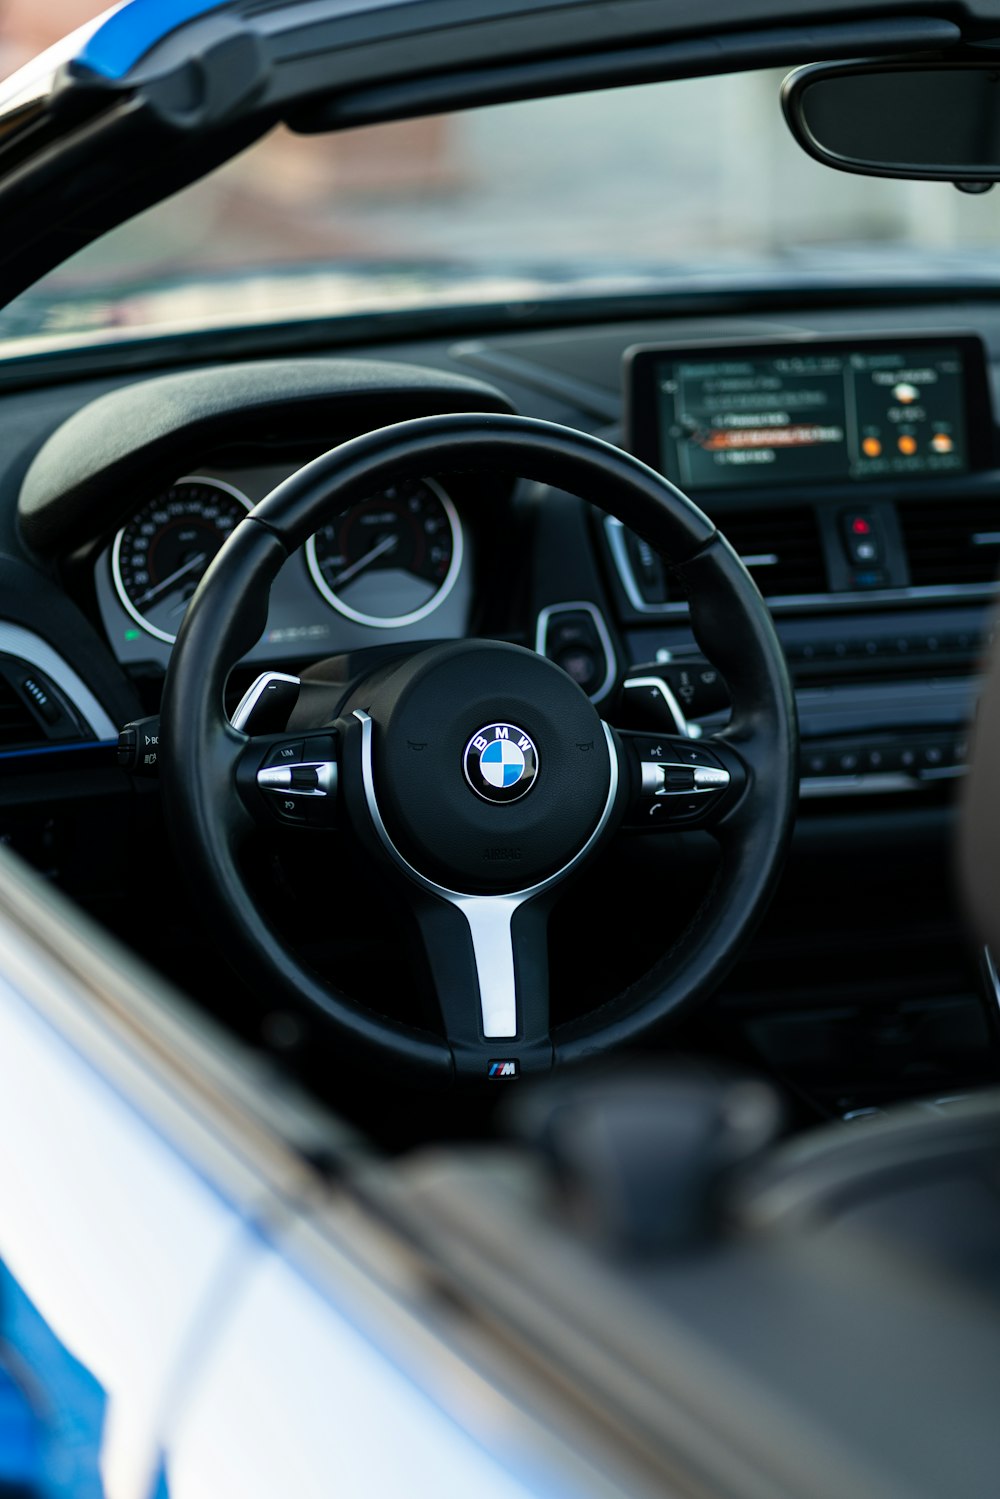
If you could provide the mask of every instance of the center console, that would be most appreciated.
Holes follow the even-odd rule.
[[[980,339],[960,333],[912,338],[835,338],[639,346],[625,356],[626,432],[630,450],[688,493],[711,516],[742,558],[769,603],[795,681],[803,740],[803,795],[810,797],[925,792],[962,773],[982,654],[988,640],[1000,566],[1000,490],[985,353]],[[613,519],[604,526],[609,569],[631,667],[649,669],[697,657],[684,597],[659,555]]]

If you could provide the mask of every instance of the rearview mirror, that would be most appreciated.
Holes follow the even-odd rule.
[[[783,81],[781,98],[786,120],[798,143],[816,159],[839,170],[870,175],[952,181],[972,191],[983,190],[1000,177],[1000,58],[995,64],[977,60],[956,62],[820,64],[796,70]]]

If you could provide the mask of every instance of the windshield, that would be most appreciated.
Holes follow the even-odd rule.
[[[795,146],[777,102],[782,70],[690,80],[510,105],[332,135],[299,137],[281,128],[215,174],[123,226],[72,259],[0,314],[2,353],[110,336],[345,314],[362,311],[643,289],[681,278],[768,276],[853,269],[900,278],[919,250],[919,274],[927,276],[928,257],[950,271],[993,277],[1000,193],[967,198],[951,186],[853,177],[820,166]]]

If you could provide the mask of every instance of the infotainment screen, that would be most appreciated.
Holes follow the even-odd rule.
[[[915,340],[843,340],[637,348],[627,354],[627,393],[631,450],[687,491],[801,484],[809,485],[961,474],[989,463],[990,420],[983,346],[976,337],[956,336]]]

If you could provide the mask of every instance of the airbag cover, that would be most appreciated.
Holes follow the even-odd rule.
[[[584,693],[559,667],[532,652],[506,643],[470,641],[437,646],[395,665],[368,682],[352,706],[363,707],[374,719],[374,780],[381,815],[397,847],[419,871],[451,889],[470,893],[527,888],[568,863],[584,844],[601,816],[610,787],[610,767],[601,720]],[[537,753],[537,774],[528,791],[515,799],[491,801],[475,791],[465,773],[465,752],[474,734],[492,724],[511,724],[529,736]]]

